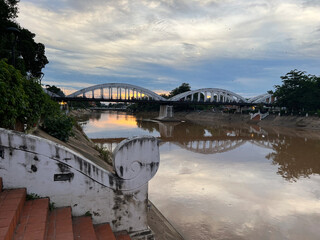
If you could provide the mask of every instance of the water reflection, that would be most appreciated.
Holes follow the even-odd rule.
[[[301,138],[302,132],[294,132],[290,133],[263,129],[257,126],[244,127],[226,126],[221,127],[215,126],[200,125],[187,122],[177,123],[162,123],[118,114],[118,116],[106,116],[102,115],[99,121],[104,121],[98,130],[93,128],[88,134],[98,145],[114,148],[118,143],[137,129],[144,134],[151,134],[161,139],[160,151],[161,155],[161,164],[158,172],[149,185],[149,195],[151,199],[168,219],[183,233],[187,240],[229,239],[254,240],[258,239],[295,240],[306,239],[313,240],[320,239],[320,233],[318,226],[320,219],[320,166],[319,162],[320,148],[320,138],[311,138],[308,132]],[[116,118],[121,121],[122,126],[112,124]],[[90,120],[85,129],[91,129],[94,120]],[[112,125],[116,129],[106,130]],[[122,131],[122,127],[126,129],[127,135]],[[131,122],[126,124],[125,117]]]
[[[308,177],[312,174],[320,174],[320,140],[312,140],[305,138],[279,136],[280,140],[274,142],[272,145],[273,152],[267,155],[266,158],[272,160],[272,163],[278,166],[278,172],[281,176],[287,180],[294,181],[302,177]]]
[[[302,177],[307,177],[313,174],[320,174],[320,165],[318,161],[320,154],[320,140],[310,139],[274,133],[269,133],[265,130],[257,126],[251,126],[248,128],[202,126],[187,122],[175,123],[168,123],[158,122],[150,120],[138,119],[131,115],[123,114],[112,114],[107,118],[101,117],[101,113],[91,115],[91,125],[89,128],[89,136],[92,128],[100,133],[102,129],[110,135],[110,131],[116,128],[118,133],[123,128],[127,130],[131,128],[135,129],[137,128],[145,130],[144,134],[151,134],[159,135],[163,145],[166,142],[170,142],[186,150],[197,153],[204,154],[213,154],[226,152],[237,148],[248,142],[257,146],[273,150],[265,156],[265,157],[278,167],[277,173],[287,180],[294,181]],[[98,145],[112,151],[126,136],[110,138],[92,138]]]

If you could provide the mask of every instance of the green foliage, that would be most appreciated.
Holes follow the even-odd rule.
[[[42,198],[37,194],[33,193],[29,193],[31,194],[27,194],[26,197],[26,201],[38,199]]]
[[[45,118],[43,124],[43,129],[50,135],[63,141],[67,141],[72,134],[72,128],[74,124],[74,120],[68,116],[63,114],[58,114],[60,115],[51,115]]]
[[[83,215],[86,216],[92,217],[92,213],[89,211],[88,211]]]
[[[46,89],[51,92],[56,94],[62,97],[65,97],[65,95],[62,90],[54,85],[50,86],[51,85],[46,85]]]
[[[43,44],[34,42],[35,34],[26,29],[22,28],[15,20],[18,12],[18,0],[0,0],[0,96],[0,127],[14,129],[16,123],[19,122],[30,128],[39,123],[41,119],[44,119],[44,128],[50,134],[64,141],[70,137],[73,120],[62,113],[58,104],[52,101],[49,96],[45,94],[37,80],[41,75],[41,69],[44,68],[48,61],[45,55],[45,48]],[[12,50],[13,45],[15,48],[16,69],[7,63],[4,59],[8,59],[12,64]],[[7,31],[9,27],[19,29],[17,36]],[[61,90],[53,86],[53,90],[61,94]],[[21,54],[22,58],[18,58]]]
[[[7,64],[4,60],[0,60],[0,121],[0,127],[8,128],[13,129],[17,119],[22,117],[27,110],[29,106],[27,96],[24,91],[24,86],[25,78],[21,75],[19,71],[18,71],[10,65]]]
[[[24,79],[23,83],[24,91],[27,96],[28,104],[23,113],[18,118],[22,123],[27,124],[28,128],[32,127],[36,125],[40,119],[44,107],[46,96],[41,87],[37,82],[35,79],[29,79],[31,80]]]
[[[182,83],[180,86],[174,89],[170,92],[169,97],[170,98],[181,93],[186,92],[191,90],[191,88],[189,84],[187,83]]]
[[[18,9],[17,5],[19,1],[17,0],[0,0],[0,59],[7,58],[11,64],[12,62],[12,47],[15,43],[15,50],[16,68],[20,70],[23,75],[27,75],[31,77],[40,77],[42,68],[44,68],[48,61],[45,55],[45,46],[41,43],[34,42],[35,34],[31,32],[27,29],[21,27],[15,20],[16,16],[17,18]],[[6,30],[10,27],[18,29],[21,32],[16,36]],[[23,57],[22,59],[17,57],[21,55]]]
[[[37,124],[41,118],[45,118],[49,116],[58,116],[62,114],[58,103],[52,101],[48,95],[44,93],[41,87],[37,82],[36,79],[27,79],[17,70],[12,66],[8,64],[4,60],[0,60],[0,96],[1,94],[0,103],[0,127],[11,129],[14,129],[15,123],[18,121],[26,125],[27,129],[31,128]]]
[[[283,84],[275,86],[276,90],[273,96],[277,97],[277,105],[284,107],[291,111],[296,113],[299,112],[310,111],[314,111],[320,109],[320,78],[313,75],[306,75],[306,73],[295,69],[286,74],[286,75],[281,77]]]
[[[27,79],[17,70],[12,66],[8,64],[3,60],[0,60],[0,126],[6,128],[13,129],[17,121],[18,121],[26,125],[27,129],[30,129],[39,123],[41,119],[44,119],[43,128],[51,135],[58,138],[63,141],[66,141],[71,134],[71,130],[74,122],[71,118],[62,113],[60,109],[59,104],[51,100],[51,99],[42,89],[35,79]]]

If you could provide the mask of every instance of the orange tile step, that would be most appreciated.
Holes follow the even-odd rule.
[[[13,189],[11,190],[4,190],[4,191],[0,193],[0,240],[11,240],[14,234],[14,230],[21,214],[26,197],[26,189]]]
[[[116,239],[117,240],[131,240],[131,238],[127,233],[126,231],[122,231],[115,233]]]
[[[113,233],[111,228],[109,224],[101,224],[97,225],[94,225],[94,229],[97,237],[97,240],[116,240],[115,235]]]
[[[73,228],[74,240],[97,240],[93,226],[91,218],[92,217],[86,216],[82,217],[79,217],[73,218]]]
[[[47,233],[45,239],[48,240],[72,240],[74,239],[72,222],[71,209],[70,207],[66,207],[62,208],[57,208],[50,212],[49,216]]]
[[[44,240],[45,236],[47,220],[48,219],[49,203],[49,198],[41,198],[43,199],[38,199],[26,201],[23,208],[22,213],[20,217],[19,222],[15,231],[13,240],[25,240],[29,239],[36,240]]]

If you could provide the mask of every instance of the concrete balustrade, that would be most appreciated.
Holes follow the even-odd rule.
[[[108,171],[97,164],[68,148],[46,139],[0,128],[0,175],[4,180],[3,184],[5,188],[27,188],[29,193],[50,197],[51,201],[58,207],[71,205],[74,215],[84,215],[88,210],[92,213],[93,223],[110,222],[111,226],[114,231],[126,230],[130,232],[141,231],[147,229],[147,214],[148,182],[157,172],[159,165],[159,141],[153,137],[137,137],[125,140],[119,144],[113,153],[113,160],[115,172]]]

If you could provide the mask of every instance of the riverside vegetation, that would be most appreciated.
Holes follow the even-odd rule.
[[[53,136],[63,141],[67,141],[69,137],[72,133],[71,129],[75,122],[71,117],[65,115],[60,109],[59,104],[51,100],[49,96],[42,90],[40,79],[43,74],[41,71],[48,62],[45,52],[45,46],[41,43],[36,43],[34,39],[36,35],[28,30],[20,26],[15,20],[18,14],[18,0],[0,0],[0,97],[0,127],[22,131],[27,131],[39,125],[40,127]]]

